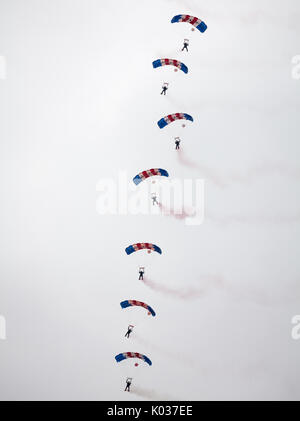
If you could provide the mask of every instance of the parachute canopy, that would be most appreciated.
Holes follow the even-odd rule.
[[[115,356],[115,360],[118,362],[120,362],[128,358],[138,358],[143,360],[151,366],[152,364],[151,360],[146,356],[142,354],[133,352],[123,352],[125,353],[121,353]]]
[[[164,58],[162,59],[158,59],[154,61],[153,60],[152,66],[153,64],[153,68],[155,68],[167,65],[172,65],[183,71],[183,72],[187,74],[188,73],[188,69],[186,65],[183,63],[177,60],[173,59]]]
[[[133,178],[133,182],[137,185],[146,179],[152,176],[163,176],[168,177],[169,175],[167,171],[163,169],[159,168],[155,168],[157,169],[150,169],[142,172],[138,174]]]
[[[137,250],[148,249],[154,251],[155,251],[160,254],[162,254],[162,250],[157,246],[155,244],[147,243],[137,243],[127,247],[125,250],[128,256],[134,252],[139,251]]]
[[[122,301],[120,304],[122,308],[126,308],[132,306],[140,306],[144,308],[150,312],[154,318],[155,314],[156,315],[155,311],[147,304],[143,302],[135,300],[124,300],[126,301]]]
[[[158,126],[162,129],[163,128],[172,122],[176,120],[184,119],[189,120],[194,122],[193,117],[188,114],[184,113],[174,113],[176,114],[171,114],[164,117],[157,122]]]
[[[195,27],[202,33],[206,31],[207,27],[207,25],[202,21],[198,18],[193,16],[181,14],[179,15],[177,15],[172,18],[171,23],[177,23],[184,22],[189,23]]]

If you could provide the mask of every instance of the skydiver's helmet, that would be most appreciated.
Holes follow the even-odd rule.
[[[145,273],[144,272],[145,267],[139,267],[139,272]]]
[[[184,44],[190,45],[189,44],[189,39],[184,39]]]
[[[180,140],[180,138],[178,137],[176,137],[174,138],[175,142],[179,142]]]
[[[127,383],[131,384],[132,382],[132,378],[127,377],[129,378],[126,379],[126,383]]]

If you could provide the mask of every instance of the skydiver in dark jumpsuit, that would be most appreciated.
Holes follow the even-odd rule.
[[[128,326],[128,329],[125,335],[125,337],[129,338],[130,334],[132,333],[132,329],[133,330],[131,326]]]
[[[175,149],[178,150],[180,149],[180,145],[179,147],[181,140],[178,138],[176,138],[175,141],[175,145],[176,145]]]
[[[152,202],[153,206],[154,204],[158,204],[157,200],[157,196],[154,194],[152,197]]]
[[[183,47],[181,51],[185,50],[184,49],[188,52],[188,48],[189,42],[186,40],[184,40],[184,44]]]
[[[143,280],[144,271],[141,269],[139,271],[139,280]]]
[[[126,381],[126,387],[124,391],[126,391],[130,392],[131,381],[132,380],[128,378]]]
[[[163,84],[162,89],[161,96],[162,94],[166,95],[166,91],[168,90],[168,86],[164,85]]]

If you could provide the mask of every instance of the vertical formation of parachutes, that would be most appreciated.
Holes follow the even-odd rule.
[[[196,17],[183,14],[173,16],[171,23],[188,23],[193,26],[192,31],[196,29],[202,33],[206,32],[207,26],[203,21]],[[176,59],[164,58],[160,58],[153,61],[152,65],[154,69],[165,66],[173,66],[175,71],[180,70],[187,75],[189,71],[187,65]],[[133,178],[133,183],[137,186],[142,182],[150,177],[169,177],[168,173],[165,169],[159,168],[153,168],[151,169],[142,171]],[[155,252],[161,255],[162,251],[160,247],[155,244],[142,242],[144,243],[134,243],[125,248],[125,251],[127,255],[140,251],[146,250],[148,253]],[[177,120],[185,120],[193,122],[194,121],[192,116],[186,113],[177,112],[163,117],[157,122],[158,127],[162,129],[171,123]],[[148,312],[148,315],[156,316],[155,312],[151,306],[144,302],[133,299],[126,299],[120,303],[121,309],[126,309],[130,307],[140,307]],[[142,360],[150,366],[152,365],[152,361],[145,355],[137,352],[124,352],[116,355],[115,358],[116,362],[120,362],[129,358],[136,358]],[[135,367],[139,364],[135,363]]]

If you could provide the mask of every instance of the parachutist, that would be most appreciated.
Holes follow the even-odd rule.
[[[187,74],[188,72],[188,67],[183,63],[175,59],[163,58],[164,59],[160,59],[153,61],[152,66],[153,64],[153,68],[157,68],[162,66],[169,65],[175,66],[175,71],[178,71],[178,69],[182,71]]]
[[[152,195],[152,201],[153,207],[156,203],[158,205],[157,197],[155,193],[153,194]]]
[[[143,280],[144,271],[144,267],[140,267],[139,270],[139,280]]]
[[[133,327],[134,326],[130,325],[128,327],[127,333],[126,331],[125,337],[129,338],[130,334],[132,333]]]
[[[195,29],[196,28],[197,29],[202,33],[206,31],[207,27],[207,25],[200,19],[196,17],[188,15],[180,14],[182,15],[177,15],[172,18],[171,23],[184,22],[188,23],[194,26],[195,28],[191,28],[193,32]]]
[[[168,90],[168,83],[164,83],[162,87],[161,96],[162,94],[166,95],[166,91]]]
[[[157,123],[157,124],[161,130],[169,124],[177,120],[183,119],[185,120],[194,121],[192,116],[188,114],[184,113],[175,113],[166,116],[160,119]]]
[[[138,358],[144,361],[149,365],[151,366],[152,365],[152,361],[145,355],[141,354],[137,352],[125,352],[117,355],[115,357],[116,362],[118,362],[118,363],[128,358]],[[135,366],[138,366],[138,363],[135,363]]]
[[[162,251],[157,245],[149,243],[138,243],[128,246],[125,250],[126,254],[129,255],[133,253],[134,252],[141,250],[146,249],[151,252],[151,250],[152,250],[160,254],[162,254]]]
[[[137,185],[139,184],[146,179],[153,176],[163,176],[168,177],[169,175],[167,171],[163,169],[159,168],[154,168],[147,170],[143,171],[135,176],[133,179],[133,182]],[[152,183],[156,182],[153,179]]]
[[[181,51],[186,50],[188,53],[189,40],[188,39],[184,39],[184,43],[183,47]]]
[[[147,310],[148,314],[148,315],[152,315],[154,317],[156,314],[154,310],[147,304],[143,302],[137,300],[129,299],[131,300],[126,300],[120,303],[120,304],[123,309],[128,307],[135,306],[140,306]]]
[[[126,391],[130,392],[130,387],[132,382],[132,378],[127,378],[126,381],[126,387],[124,391]]]
[[[175,140],[175,149],[178,150],[180,149],[180,145],[181,139],[178,137],[176,137]]]

